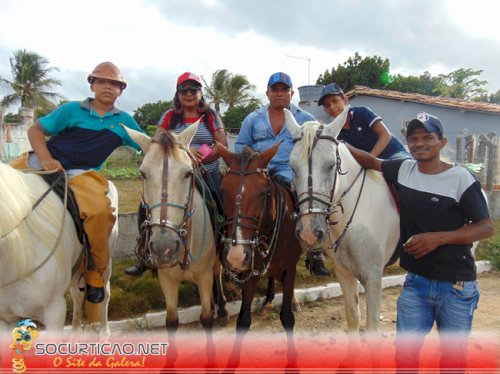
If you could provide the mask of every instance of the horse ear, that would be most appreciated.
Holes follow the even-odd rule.
[[[282,140],[258,155],[258,163],[260,167],[265,168],[276,153],[278,149],[282,142]]]
[[[350,106],[346,105],[342,113],[335,118],[331,123],[327,124],[324,126],[324,130],[325,134],[327,134],[335,138],[337,138],[338,134],[339,134],[346,121]]]
[[[222,145],[223,144],[215,140],[215,145],[217,152],[228,166],[230,165],[235,156],[235,154]]]
[[[149,150],[149,148],[152,142],[150,137],[147,135],[141,132],[131,129],[124,125],[120,123],[120,126],[125,129],[125,130],[130,137],[134,142],[138,144],[144,153],[145,155]]]
[[[285,108],[284,110],[285,116],[285,122],[286,126],[292,137],[292,139],[298,138],[300,136],[301,128],[296,121],[294,116],[293,115],[289,110]]]
[[[178,142],[185,146],[185,147],[189,147],[190,144],[192,140],[198,129],[199,124],[201,120],[201,116],[199,120],[194,123],[190,125],[183,131],[179,134],[178,134],[177,138]]]

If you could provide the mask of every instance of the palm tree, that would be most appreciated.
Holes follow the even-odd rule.
[[[39,108],[52,108],[56,105],[54,101],[64,99],[61,95],[47,90],[54,86],[61,86],[61,82],[49,76],[53,71],[58,71],[59,69],[55,67],[47,67],[50,61],[33,52],[29,52],[24,49],[15,51],[13,55],[10,59],[11,70],[13,79],[12,81],[0,76],[0,84],[11,88],[15,92],[7,95],[2,99],[1,103],[5,108],[18,104],[22,106],[34,109]]]
[[[228,105],[228,109],[232,109],[234,107],[238,105],[243,105],[249,103],[253,99],[252,92],[255,88],[255,86],[250,84],[246,76],[240,74],[232,75],[227,83],[224,101]]]
[[[220,106],[224,103],[225,99],[225,95],[227,82],[230,79],[231,75],[226,69],[220,69],[213,72],[211,83],[209,84],[203,79],[205,86],[205,95],[214,105],[216,111],[220,114]]]
[[[256,86],[250,84],[246,76],[239,74],[233,74],[224,69],[219,69],[213,73],[211,83],[208,84],[204,81],[206,88],[205,93],[210,102],[214,104],[215,109],[220,115],[220,106],[225,103],[229,109],[233,108],[238,105],[245,105],[253,98],[252,93]]]

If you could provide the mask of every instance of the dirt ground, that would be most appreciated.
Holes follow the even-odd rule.
[[[295,324],[294,333],[323,333],[329,331],[346,331],[346,322],[342,296],[336,298],[319,300],[301,305],[301,311],[295,314]],[[497,309],[500,304],[500,271],[492,271],[479,274],[478,279],[481,294],[479,304],[474,316],[473,331],[490,333],[500,331],[500,314]],[[395,333],[396,327],[396,303],[402,287],[384,288],[381,310],[381,318],[380,327],[381,331],[390,334]],[[252,318],[251,331],[262,331],[268,333],[284,333],[279,318],[279,311],[276,307],[269,315],[264,317],[254,314]],[[229,323],[224,327],[216,326],[215,331],[233,332],[235,328],[237,315],[231,317]],[[365,299],[364,294],[360,294],[361,328],[365,327]],[[198,322],[181,326],[180,329],[199,329]]]

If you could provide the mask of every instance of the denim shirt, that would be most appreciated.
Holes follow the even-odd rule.
[[[270,148],[278,142],[283,141],[279,147],[277,152],[270,162],[268,166],[271,172],[279,175],[284,178],[290,183],[292,179],[292,172],[289,163],[290,156],[293,146],[292,138],[285,125],[277,136],[273,133],[269,116],[269,104],[251,113],[244,119],[235,144],[235,151],[239,153],[246,144],[256,151],[262,152]],[[290,110],[294,116],[298,124],[301,125],[307,121],[315,121],[314,116],[290,103]]]

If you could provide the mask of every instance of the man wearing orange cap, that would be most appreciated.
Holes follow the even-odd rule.
[[[134,119],[128,114],[114,107],[116,99],[120,96],[127,85],[118,67],[109,61],[98,64],[87,78],[95,98],[88,98],[81,102],[76,101],[65,103],[46,116],[42,117],[27,132],[33,150],[22,165],[21,158],[10,164],[18,168],[40,168],[44,170],[66,170],[69,178],[68,184],[75,196],[85,231],[88,237],[92,257],[91,266],[85,272],[85,280],[87,284],[87,300],[92,303],[101,303],[104,298],[104,285],[102,275],[106,269],[109,259],[108,239],[116,220],[109,200],[106,195],[109,190],[108,181],[97,172],[109,155],[118,147],[124,145],[140,150],[139,146],[133,142],[120,124],[138,131],[142,131]]]

